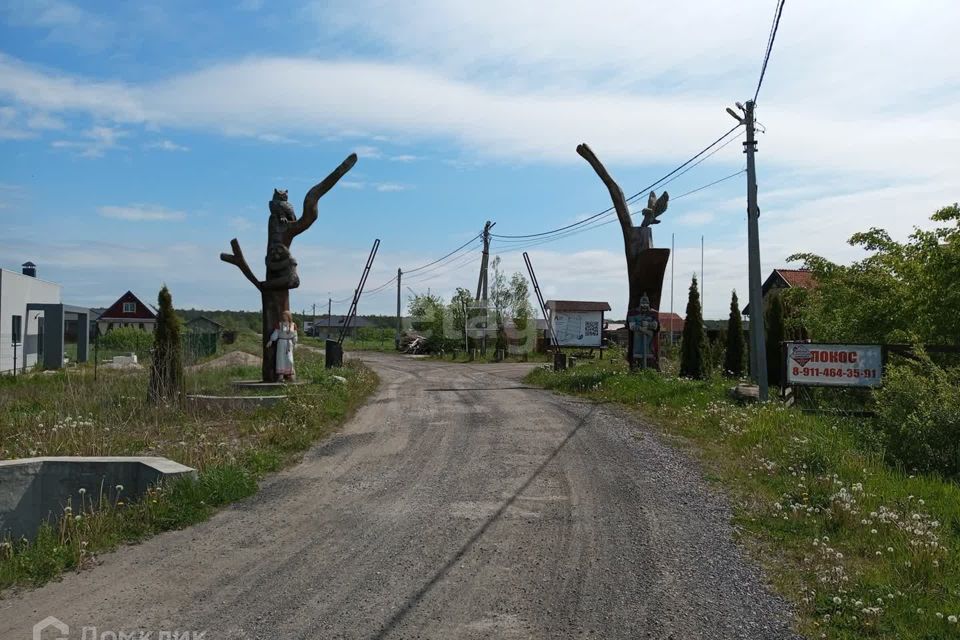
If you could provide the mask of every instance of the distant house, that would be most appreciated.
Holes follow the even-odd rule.
[[[130,291],[128,291],[115,302],[103,311],[97,320],[98,328],[101,336],[113,329],[123,327],[131,327],[146,331],[154,331],[157,320],[157,311],[151,306],[147,304]]]
[[[785,289],[794,288],[809,289],[814,287],[816,283],[813,273],[809,270],[805,269],[774,269],[764,282],[762,286],[762,296],[765,307],[769,296]],[[743,309],[742,314],[747,316],[751,315],[749,302]]]
[[[672,337],[673,342],[678,342],[681,338],[684,326],[684,319],[676,313],[662,312],[658,312],[658,317],[660,324],[660,339],[661,343],[665,343],[670,342]],[[625,346],[628,344],[629,336],[629,330],[624,323],[620,323],[608,322],[604,330],[604,336],[610,341]]]

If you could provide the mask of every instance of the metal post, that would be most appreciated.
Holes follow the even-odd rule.
[[[331,322],[332,322],[332,298],[328,296],[328,310],[327,319],[326,338],[329,338]]]
[[[749,275],[750,333],[751,351],[751,374],[759,388],[759,401],[767,401],[769,396],[767,364],[766,357],[759,241],[758,221],[759,211],[757,200],[757,191],[755,161],[756,144],[754,126],[754,101],[747,101],[745,108],[744,123],[746,127],[746,141],[743,143],[747,157],[747,196]]]
[[[670,320],[670,340],[672,346],[675,343],[674,334],[674,328],[675,326],[673,317],[674,315],[674,284],[675,262],[675,233],[671,233],[671,282],[670,295],[671,299],[670,310],[671,319]]]
[[[483,332],[481,346],[481,353],[486,354],[487,325],[488,315],[487,303],[488,289],[488,269],[490,237],[490,230],[496,224],[486,220],[482,234],[483,244],[482,257],[476,297],[477,302],[482,300],[482,308],[484,313],[483,328]]]
[[[402,272],[401,268],[398,268],[397,273],[397,291],[396,314],[396,326],[395,349],[399,351],[401,342],[401,286]]]

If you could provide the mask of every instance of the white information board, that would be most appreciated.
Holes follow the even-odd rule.
[[[786,379],[788,384],[822,386],[839,386],[874,387],[881,385],[883,358],[882,347],[878,345],[858,345],[836,344],[802,343],[788,342],[786,346]]]
[[[584,347],[602,347],[602,311],[590,311],[588,312],[560,312],[552,314],[551,319],[559,346]]]

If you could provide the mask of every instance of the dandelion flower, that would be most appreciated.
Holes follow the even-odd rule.
[[[952,624],[956,624],[958,621],[958,619],[956,615],[951,615],[947,617],[948,621],[948,622]]]
[[[834,604],[839,605],[842,603],[842,599],[840,597],[836,596],[833,599]]]
[[[80,488],[78,491],[78,492],[80,495],[84,495],[86,493],[86,489],[84,488]]]
[[[123,485],[122,484],[118,484],[116,485],[116,489],[118,492],[122,492],[124,489]]]

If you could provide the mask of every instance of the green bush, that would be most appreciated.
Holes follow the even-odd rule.
[[[902,465],[907,471],[938,472],[948,476],[960,476],[960,368],[943,368],[932,362],[926,354],[920,354],[915,362],[889,365],[883,387],[876,392],[877,427],[884,437],[887,457],[891,463]]]
[[[153,336],[152,332],[141,330],[134,327],[120,327],[111,330],[99,338],[99,348],[111,351],[128,351],[142,354],[150,351],[153,345]]]

